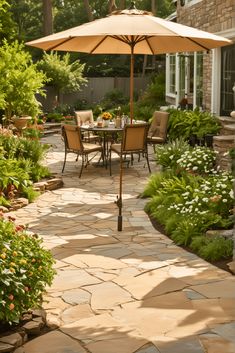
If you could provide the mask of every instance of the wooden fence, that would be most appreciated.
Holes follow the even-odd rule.
[[[128,77],[92,77],[94,78],[89,78],[87,84],[81,87],[81,90],[77,92],[68,94],[63,94],[60,98],[60,103],[71,105],[71,106],[75,105],[78,100],[85,100],[89,104],[93,105],[98,103],[102,100],[106,93],[111,91],[115,89],[122,91],[125,96],[129,97],[129,89],[130,81]],[[38,97],[38,99],[41,103],[44,111],[49,111],[54,107],[56,93],[53,87],[46,87],[45,89],[47,94],[46,98]],[[150,81],[150,76],[144,77],[138,77],[134,78],[134,91],[140,94],[145,90],[147,86]]]

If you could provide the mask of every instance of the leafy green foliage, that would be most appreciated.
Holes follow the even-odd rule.
[[[14,23],[12,15],[10,11],[11,5],[10,7],[10,2],[5,0],[0,0],[0,41],[2,44],[3,39],[12,40],[15,38],[16,34],[16,24]]]
[[[193,111],[184,111],[172,109],[169,109],[170,115],[168,125],[168,135],[169,139],[175,140],[177,138],[182,137],[185,139],[189,139],[190,135],[195,135],[200,138],[207,134],[211,134],[216,135],[219,131],[221,127],[219,121],[215,116],[208,112],[200,112],[197,108]]]
[[[48,148],[48,145],[42,145],[37,141],[29,140],[25,138],[15,138],[14,136],[4,135],[0,135],[0,149],[1,153],[0,158],[0,188],[1,194],[0,205],[9,206],[9,200],[14,198],[15,196],[22,195],[27,197],[31,203],[39,193],[33,192],[32,183],[50,175],[48,168],[42,165],[41,162]]]
[[[43,95],[43,91],[42,88],[46,80],[44,74],[38,71],[35,64],[33,64],[29,53],[25,52],[22,44],[15,42],[10,45],[5,40],[0,48],[0,108],[5,110],[5,116],[8,121],[11,118],[13,114],[20,115],[28,115],[35,117],[40,111],[40,105],[35,96],[36,93]]]
[[[195,237],[192,241],[190,246],[192,250],[196,251],[201,257],[207,260],[211,260],[214,261],[231,257],[233,252],[233,243],[232,239],[226,239],[222,237],[208,238],[201,236],[199,237]]]
[[[151,197],[150,201],[146,204],[145,209],[149,214],[165,227],[166,231],[177,244],[190,246],[195,238],[204,236],[207,229],[229,228],[234,224],[231,215],[234,201],[233,190],[233,179],[231,174],[223,172],[209,175],[205,177],[183,173],[175,175],[175,169],[170,169],[165,171],[151,176],[148,184],[144,191],[143,196]],[[200,256],[213,260],[215,256],[213,253],[217,247],[213,244],[208,246]],[[231,249],[231,243],[225,243],[228,245],[227,254]],[[220,251],[218,256],[222,256]]]
[[[152,81],[148,86],[147,88],[139,98],[137,102],[135,102],[134,109],[134,116],[138,119],[147,121],[151,119],[152,116],[154,111],[158,109],[159,106],[164,104],[165,102],[165,79],[163,74],[159,74],[155,76],[153,76]]]
[[[11,323],[18,322],[22,313],[27,310],[40,305],[43,291],[44,292],[46,285],[51,285],[55,272],[53,269],[54,260],[50,252],[42,247],[42,240],[35,235],[29,235],[24,226],[16,225],[12,218],[7,219],[1,218],[0,221],[0,305],[0,322],[6,322]]]
[[[127,103],[128,101],[128,97],[124,96],[123,92],[119,90],[115,89],[105,94],[104,98],[101,102],[100,105],[104,111],[105,110],[114,109],[114,108]]]
[[[170,141],[167,143],[163,145],[157,145],[156,148],[156,152],[155,156],[156,158],[156,162],[164,168],[177,168],[178,166],[178,162],[177,162],[181,157],[183,153],[190,150],[190,147],[186,141],[182,138],[177,138],[176,140]]]
[[[179,245],[189,245],[194,237],[202,235],[201,234],[202,229],[199,228],[197,223],[197,219],[188,218],[184,218],[182,219],[181,219],[177,226],[174,227],[174,230],[172,230],[171,236],[175,243]]]
[[[57,91],[58,97],[59,98],[60,93],[65,92],[67,93],[77,91],[80,89],[81,85],[88,81],[83,77],[84,64],[80,64],[79,60],[73,61],[75,62],[70,63],[70,54],[68,53],[62,56],[55,52],[51,52],[50,54],[44,53],[42,60],[38,62],[38,66],[45,74],[49,80],[49,84],[54,86]]]

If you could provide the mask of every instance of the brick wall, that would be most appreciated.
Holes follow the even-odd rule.
[[[178,0],[177,5],[177,22],[203,30],[214,33],[227,30],[235,27],[235,0],[202,0],[195,4],[190,6],[186,5],[182,7],[179,0]],[[204,94],[203,105],[204,109],[210,110],[211,102],[211,72],[212,62],[211,53],[204,55],[203,70],[204,70],[203,77]]]

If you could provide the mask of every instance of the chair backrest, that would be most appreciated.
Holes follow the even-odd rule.
[[[85,123],[93,123],[94,121],[93,114],[92,110],[82,110],[80,111],[75,111],[75,120],[77,125],[79,126],[84,124]]]
[[[151,137],[159,137],[165,140],[166,139],[167,131],[167,127],[169,116],[169,112],[157,111],[155,111],[153,115],[152,121],[149,129],[148,134]]]
[[[68,124],[62,126],[62,136],[63,136],[66,147],[68,149],[72,151],[81,152],[82,154],[83,150],[83,145],[81,136],[81,132],[80,127],[73,125],[68,125]]]
[[[147,143],[147,136],[149,125],[146,123],[142,124],[137,124],[133,125],[129,124],[125,126],[124,131],[122,143],[122,152],[140,151],[144,151],[146,149]]]

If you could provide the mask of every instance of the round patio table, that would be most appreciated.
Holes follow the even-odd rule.
[[[101,133],[102,139],[103,154],[104,158],[103,162],[105,166],[106,170],[107,169],[108,161],[109,148],[108,143],[109,141],[108,136],[111,135],[114,140],[114,137],[118,132],[122,134],[124,127],[116,128],[113,123],[111,126],[111,124],[107,127],[99,127],[95,125],[94,126],[88,125],[83,125],[79,128],[84,131],[90,131],[98,133]]]

